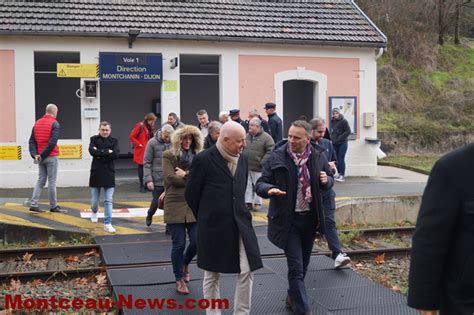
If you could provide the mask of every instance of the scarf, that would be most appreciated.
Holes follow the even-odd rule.
[[[309,144],[303,153],[297,153],[291,152],[289,144],[287,147],[287,151],[289,155],[292,159],[297,167],[298,183],[301,184],[301,193],[297,193],[297,197],[298,205],[300,209],[307,209],[308,205],[312,200],[309,169],[308,168],[307,163],[311,155],[311,149]]]
[[[193,154],[192,149],[187,150],[189,151],[182,150],[182,154],[180,158],[180,163],[184,168],[185,169],[189,169],[190,166],[194,157],[194,152]]]
[[[216,146],[219,152],[228,163],[228,167],[233,177],[235,174],[236,170],[238,161],[240,154],[238,155],[234,155],[228,152],[222,144],[221,142],[217,141]]]

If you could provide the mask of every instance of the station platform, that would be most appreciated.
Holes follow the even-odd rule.
[[[46,212],[37,214],[30,212],[28,204],[33,189],[0,189],[0,224],[67,231],[78,233],[86,233],[94,236],[108,234],[103,229],[103,224],[90,222],[87,215],[88,210],[90,215],[90,191],[88,187],[69,187],[67,188],[58,188],[58,202],[61,207],[68,210],[68,214],[62,214]],[[379,166],[379,175],[375,177],[360,177],[354,178],[348,177],[344,183],[336,182],[334,188],[337,195],[336,201],[347,203],[351,198],[385,196],[405,196],[422,195],[428,176],[392,167]],[[138,193],[138,185],[135,180],[124,178],[119,180],[115,190],[114,199],[113,224],[117,230],[117,234],[126,234],[149,233],[164,231],[163,216],[155,215],[152,226],[148,228],[145,224],[146,211],[151,200],[151,193]],[[256,226],[266,224],[266,214],[269,200],[265,200],[261,210],[253,213],[253,221]],[[47,200],[42,199],[41,209],[48,210]],[[46,188],[43,192],[43,197],[47,196]],[[101,207],[100,212],[104,212]]]
[[[123,309],[121,314],[205,314],[204,309],[185,309],[185,299],[193,299],[197,301],[203,298],[203,271],[193,262],[190,266],[191,281],[188,285],[191,294],[184,296],[175,292],[175,281],[170,261],[171,240],[161,232],[145,235],[131,235],[99,236],[94,239],[101,247],[102,259],[108,267],[107,276],[114,298],[131,296],[135,300],[174,299],[177,303],[175,308],[168,309],[165,302],[163,309],[154,309],[148,304],[142,309]],[[378,314],[417,314],[414,310],[407,307],[405,297],[369,280],[348,268],[334,270],[334,261],[324,256],[312,256],[305,281],[313,314]],[[256,227],[257,237],[261,251],[264,267],[256,271],[253,285],[251,314],[291,314],[285,304],[288,289],[286,259],[275,257],[283,252],[270,243],[266,237],[266,227]],[[221,274],[220,281],[221,298],[228,300],[229,308],[223,310],[222,314],[232,314],[236,274]],[[133,267],[122,265],[133,264]]]

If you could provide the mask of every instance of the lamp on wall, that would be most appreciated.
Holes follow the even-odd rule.
[[[140,33],[140,30],[138,29],[129,29],[128,34],[128,38],[129,48],[131,48],[133,47],[133,43],[136,39]]]

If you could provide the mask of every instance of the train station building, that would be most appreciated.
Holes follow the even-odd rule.
[[[148,112],[159,114],[163,123],[169,112],[176,112],[184,123],[197,124],[195,113],[200,109],[207,109],[211,119],[217,119],[218,112],[238,108],[245,120],[250,109],[256,108],[264,115],[263,104],[274,101],[286,131],[291,122],[302,115],[308,117],[321,116],[329,122],[331,109],[339,106],[353,130],[346,159],[348,176],[371,176],[376,174],[377,102],[377,59],[387,44],[387,38],[352,0],[335,0],[295,2],[244,1],[240,0],[186,2],[162,1],[67,0],[63,1],[3,1],[0,7],[0,187],[32,187],[37,180],[37,167],[29,156],[28,141],[34,121],[42,116],[48,102],[59,106],[58,120],[61,126],[58,186],[87,186],[91,159],[87,150],[90,136],[97,134],[100,120],[111,121],[113,136],[119,139],[121,152],[124,158],[133,152],[128,136],[133,127]]]

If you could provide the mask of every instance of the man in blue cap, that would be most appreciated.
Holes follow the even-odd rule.
[[[276,104],[274,103],[266,103],[264,108],[268,117],[268,123],[270,127],[271,135],[275,143],[281,141],[283,137],[282,132],[282,122],[281,118],[277,115],[276,110]]]

